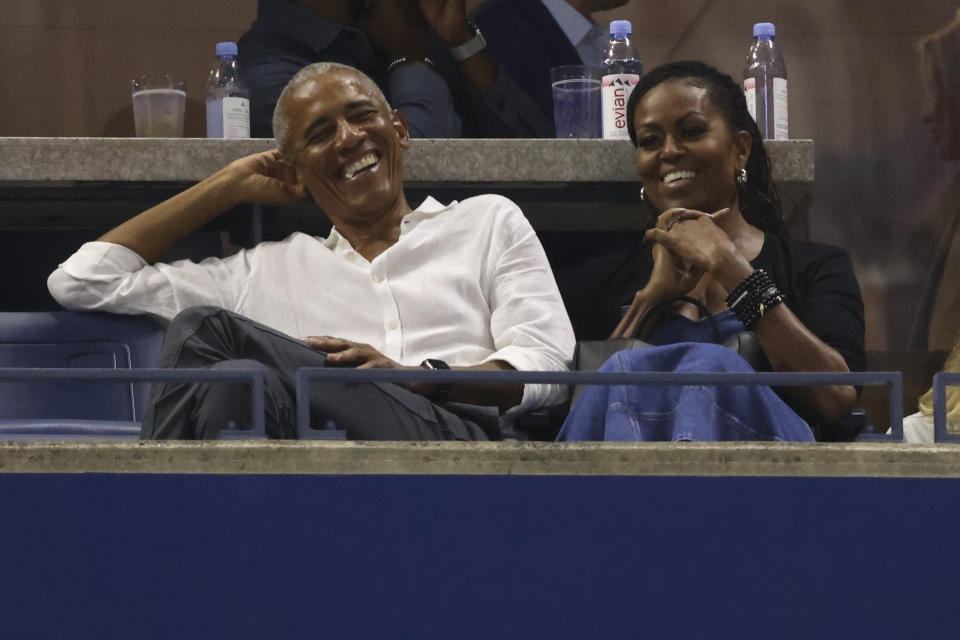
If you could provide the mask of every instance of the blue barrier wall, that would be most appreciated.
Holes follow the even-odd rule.
[[[956,604],[960,552],[954,536],[960,528],[955,502],[958,480],[830,478],[448,476],[260,476],[69,474],[61,475],[0,475],[3,636],[7,638],[607,638],[611,637],[898,638],[957,637],[960,617]]]

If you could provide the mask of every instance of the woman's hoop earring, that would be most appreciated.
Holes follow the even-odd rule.
[[[741,168],[736,172],[735,177],[736,183],[741,186],[746,184],[748,180],[748,176],[746,168]]]
[[[645,188],[641,186],[640,193],[640,199],[643,203],[646,199],[645,192]]]

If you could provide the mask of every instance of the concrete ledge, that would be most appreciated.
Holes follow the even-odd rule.
[[[212,139],[0,137],[0,184],[133,182],[138,183],[187,183],[199,181],[239,157],[273,148],[273,139],[219,140]],[[405,179],[407,183],[605,183],[633,183],[637,180],[634,167],[634,151],[629,142],[603,140],[415,139],[405,157]],[[773,165],[773,178],[779,182],[810,183],[814,177],[813,140],[787,140],[765,142]]]
[[[0,474],[75,474],[79,473],[164,474],[389,475],[712,476],[851,477],[930,478],[960,478],[960,447],[953,445],[926,446],[878,443],[822,444],[748,443],[475,443],[273,442],[73,442],[0,442]]]

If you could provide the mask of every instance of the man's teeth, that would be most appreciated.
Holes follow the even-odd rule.
[[[662,183],[669,184],[677,180],[693,178],[696,172],[693,171],[676,171],[666,174],[662,179]]]
[[[368,154],[355,162],[347,166],[344,171],[345,178],[350,179],[357,173],[362,170],[377,163],[377,157],[373,154]]]

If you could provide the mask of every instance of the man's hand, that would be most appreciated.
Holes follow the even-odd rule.
[[[420,9],[426,21],[448,46],[458,46],[470,40],[474,35],[467,20],[466,4],[465,0],[418,0]]]
[[[237,203],[275,205],[291,203],[304,197],[304,187],[297,182],[294,168],[287,162],[283,160],[277,150],[273,150],[244,157],[236,160],[219,172],[215,177],[223,182],[223,188],[229,190],[229,196]]]
[[[418,367],[406,367],[386,357],[375,349],[371,345],[328,336],[310,336],[303,339],[313,348],[327,353],[327,362],[333,366],[350,366],[362,369],[371,368],[414,369]]]
[[[378,47],[393,59],[405,57],[419,61],[428,56],[427,32],[428,26],[417,4],[417,0],[375,0],[371,6],[363,11],[358,20],[358,28]]]
[[[201,182],[130,219],[101,236],[99,240],[124,246],[139,254],[150,265],[159,260],[180,241],[213,219],[239,204],[285,204],[303,198],[304,188],[298,184],[293,167],[280,159],[278,151],[270,151],[241,158]]]
[[[420,367],[402,365],[385,356],[368,344],[359,343],[344,339],[325,336],[309,336],[304,339],[310,347],[327,353],[327,363],[331,366],[347,366],[359,369],[383,368],[392,369],[421,370]],[[398,385],[410,391],[427,397],[431,397],[437,386],[426,382],[411,382]]]

